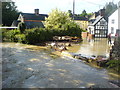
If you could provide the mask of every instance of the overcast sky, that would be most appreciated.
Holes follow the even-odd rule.
[[[52,11],[50,10],[57,8],[63,11],[65,11],[72,10],[73,6],[73,0],[12,0],[17,3],[16,4],[18,10],[23,12],[26,13],[34,13],[34,9],[38,8],[39,9],[39,13],[42,14],[48,14],[48,13]],[[112,1],[116,4],[118,1],[120,1],[120,0],[79,0],[75,0],[75,12],[76,14],[80,14],[84,9],[88,12],[87,13],[95,12],[102,8],[103,8],[103,5],[104,7],[106,3]]]

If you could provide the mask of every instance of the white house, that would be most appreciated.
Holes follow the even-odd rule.
[[[93,35],[94,35],[94,37],[102,38],[107,37],[108,24],[106,20],[103,16],[100,15],[95,18],[97,19],[93,19],[95,20],[89,22],[88,28],[88,32]]]
[[[108,17],[108,34],[112,33],[111,34],[111,36],[113,36],[114,37],[116,33],[116,31],[120,29],[120,5],[119,5],[117,10]],[[119,3],[120,3],[120,2],[119,1]]]

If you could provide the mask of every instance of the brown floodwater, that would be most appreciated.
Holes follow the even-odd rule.
[[[95,38],[97,39],[93,39],[89,41],[90,40],[84,39],[80,44],[74,45],[72,48],[71,46],[69,51],[68,49],[69,52],[77,53],[77,54],[92,55],[97,55],[95,56],[99,55],[103,55],[109,57],[109,54],[111,46],[109,45],[107,39],[105,38]]]

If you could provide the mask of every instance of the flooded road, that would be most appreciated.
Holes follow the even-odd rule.
[[[90,42],[86,41],[86,40],[82,42],[79,50],[77,53],[80,53],[90,55],[102,55],[109,56],[110,46],[108,43],[106,38],[96,38],[96,39],[89,41]]]
[[[75,59],[71,57],[59,57],[53,58],[50,54],[50,50],[45,49],[47,48],[37,46],[27,45],[16,43],[3,43],[1,48],[3,52],[2,55],[2,65],[3,69],[2,76],[3,82],[2,80],[3,86],[3,88],[87,88],[93,85],[95,85],[95,87],[104,88],[113,88],[115,87],[108,82],[110,80],[116,80],[119,78],[117,77],[110,76],[108,71],[104,69],[98,69],[85,64],[80,60]],[[76,45],[77,49],[73,49],[76,50],[78,49],[78,52],[76,53],[82,53],[82,51],[81,51],[84,47],[86,45],[83,41],[83,44],[80,44],[84,46],[82,47],[79,45]],[[93,49],[91,48],[85,47],[87,48],[86,51],[90,51],[88,49]],[[95,50],[94,49],[92,53],[89,54],[94,54]],[[104,52],[106,53],[107,51],[106,49]],[[79,50],[78,46],[81,49]],[[102,52],[98,52],[101,53],[103,53]]]
[[[75,48],[74,46],[73,50],[68,51],[71,52],[73,51],[74,53],[88,55],[97,55],[95,56],[99,55],[103,55],[109,57],[110,48],[110,44],[109,46],[108,42],[106,38],[94,38],[96,39],[92,39],[89,41],[85,39],[86,40],[82,40],[84,41],[82,42],[78,45],[76,46],[75,44]]]

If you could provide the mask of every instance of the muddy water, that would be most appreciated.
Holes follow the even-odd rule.
[[[75,52],[73,53],[88,55],[88,56],[91,55],[97,55],[95,56],[99,55],[103,55],[109,57],[110,45],[108,43],[106,38],[95,38],[97,39],[88,40],[84,39],[83,42],[82,42],[79,44],[74,46],[74,47],[75,48],[71,47],[69,52]]]
[[[83,63],[82,61],[75,59],[67,57],[60,57],[54,58],[50,56],[50,50],[48,50],[44,47],[35,46],[29,45],[20,44],[16,43],[3,43],[1,48],[3,52],[2,55],[2,60],[3,71],[2,75],[3,81],[2,80],[3,86],[3,88],[87,88],[93,85],[97,86],[95,87],[106,88],[113,88],[115,87],[108,82],[108,81],[114,79],[112,80],[117,80],[118,78],[119,77],[110,76],[108,72],[104,69],[97,69]],[[83,48],[85,43],[84,43],[80,45],[82,46],[83,45]],[[80,48],[78,48],[78,50],[82,48],[82,47]],[[79,45],[75,46],[78,47],[79,47]]]
[[[109,56],[110,46],[107,42],[107,39],[105,38],[97,38],[95,39],[90,41],[84,40],[81,44],[79,51],[76,53],[80,53],[90,55],[102,55]]]

